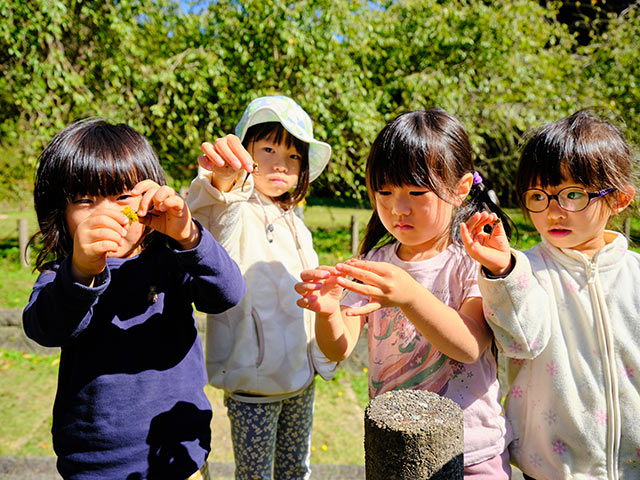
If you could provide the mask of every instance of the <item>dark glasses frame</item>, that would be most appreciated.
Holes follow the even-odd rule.
[[[578,186],[569,186],[564,188],[555,194],[550,194],[539,188],[531,188],[524,191],[521,195],[521,203],[527,211],[534,213],[539,213],[545,210],[549,207],[551,200],[555,199],[559,206],[564,210],[571,212],[578,212],[587,208],[593,199],[602,197],[607,194],[613,192],[615,189],[611,187],[595,192],[590,192]],[[569,189],[573,189],[580,190],[585,193],[588,197],[586,205],[580,209],[574,210],[568,209],[561,204],[560,197],[561,193]],[[537,209],[533,210],[527,206],[526,199],[527,193],[533,191],[540,192],[545,195],[547,201],[545,207],[541,209]]]

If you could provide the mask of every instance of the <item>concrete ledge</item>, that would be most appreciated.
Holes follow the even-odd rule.
[[[61,480],[55,467],[56,457],[0,457],[0,479],[5,480]],[[312,479],[317,480],[363,480],[365,476],[364,466],[354,465],[336,465],[314,464],[312,468]],[[234,463],[209,462],[210,473],[213,479],[233,479],[234,471]]]

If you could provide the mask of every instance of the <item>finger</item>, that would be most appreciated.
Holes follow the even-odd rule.
[[[152,188],[158,188],[161,186],[156,182],[149,179],[145,179],[136,184],[130,193],[134,196],[141,195],[146,191]]]
[[[129,219],[122,211],[114,209],[101,209],[88,217],[79,225],[77,233],[83,234],[84,233],[89,234],[97,231],[100,229],[106,229],[115,232],[119,235],[124,236],[128,233]]]
[[[166,211],[171,210],[173,215],[180,217],[184,216],[186,213],[185,202],[183,198],[178,195],[174,193],[174,194],[169,196],[164,200],[162,201],[161,206],[162,207],[160,211]]]
[[[204,168],[208,170],[212,170],[216,167],[221,167],[225,166],[225,162],[215,150],[214,145],[208,142],[203,142],[201,145],[201,149],[204,153],[204,157],[209,161],[205,163],[200,161],[201,156],[198,159],[200,165]]]
[[[305,282],[314,282],[320,280],[324,280],[330,278],[332,274],[332,270],[334,270],[336,274],[340,273],[333,267],[325,267],[321,266],[315,269],[307,270],[302,271],[300,275],[301,280]]]
[[[152,199],[153,207],[154,211],[163,212],[169,209],[177,199],[180,204],[181,197],[178,197],[174,189],[170,187],[165,185],[153,191],[153,195]]]
[[[227,135],[227,144],[230,150],[241,163],[241,167],[245,169],[249,173],[253,172],[254,168],[254,161],[249,153],[242,144],[240,140],[237,136],[233,135]]]
[[[463,222],[468,228],[469,231],[473,231],[477,229],[479,224],[481,224],[484,212],[476,212],[465,222]]]
[[[371,297],[376,297],[381,295],[381,290],[377,287],[363,283],[356,282],[343,277],[337,277],[336,283],[342,287],[350,291],[364,296]]]
[[[335,266],[341,271],[343,270],[342,266],[347,266],[347,268],[356,268],[362,272],[364,271],[369,272],[378,276],[382,276],[388,273],[390,268],[389,264],[385,262],[372,261],[356,258],[352,258],[342,263]]]
[[[320,311],[321,307],[318,301],[318,297],[314,295],[310,295],[301,298],[296,301],[296,303],[299,307],[307,309],[313,311]]]
[[[222,138],[216,139],[213,146],[217,154],[221,157],[224,162],[232,167],[237,170],[243,168],[243,166],[241,162],[236,156],[229,146],[229,135]]]
[[[198,165],[202,168],[208,171],[212,171],[215,169],[225,165],[219,165],[215,162],[211,160],[208,156],[203,154],[203,155],[198,156]]]
[[[311,292],[316,291],[321,289],[323,285],[320,283],[300,282],[293,285],[296,292],[302,295],[309,294]]]
[[[370,301],[370,302],[360,307],[353,307],[345,309],[343,312],[346,316],[360,316],[367,315],[376,311],[380,309],[383,306],[378,302],[374,301]]]
[[[460,226],[460,235],[464,245],[467,251],[470,249],[473,243],[473,239],[469,231],[469,227],[465,223],[461,223]]]
[[[138,215],[142,217],[146,216],[148,213],[156,207],[153,202],[155,194],[159,189],[159,185],[158,187],[154,187],[146,190],[142,195],[138,211]]]
[[[380,265],[375,265],[381,262],[367,262],[364,264],[360,260],[352,262],[351,260],[348,262],[336,265],[336,267],[343,277],[345,275],[350,276],[368,285],[379,286],[383,276],[386,270],[380,268]]]

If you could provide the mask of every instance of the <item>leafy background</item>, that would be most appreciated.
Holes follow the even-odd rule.
[[[588,106],[604,107],[625,129],[635,144],[640,134],[640,55],[637,45],[640,32],[639,2],[594,0],[565,2],[518,0],[507,2],[471,0],[403,0],[374,2],[358,0],[232,0],[179,2],[172,0],[0,0],[0,198],[28,201],[38,153],[56,132],[77,118],[98,115],[130,124],[148,136],[176,188],[189,185],[201,142],[231,132],[247,102],[261,94],[286,94],[297,100],[313,117],[317,136],[335,147],[330,166],[312,186],[312,195],[367,203],[362,170],[371,141],[386,122],[403,111],[439,105],[460,118],[470,133],[476,153],[477,165],[506,206],[514,205],[513,176],[520,142],[525,131]]]

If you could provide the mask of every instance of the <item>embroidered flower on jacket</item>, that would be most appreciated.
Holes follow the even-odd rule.
[[[578,291],[579,289],[579,285],[573,279],[569,279],[566,283],[566,286],[569,292],[574,293]]]
[[[634,378],[634,369],[632,368],[627,364],[625,364],[624,367],[624,374],[628,379],[633,378]]]
[[[565,443],[560,440],[556,440],[552,442],[552,447],[554,452],[561,456],[562,455],[567,451],[567,447]]]
[[[529,275],[526,273],[521,273],[517,278],[517,282],[519,287],[524,289],[528,287],[529,283]]]
[[[543,416],[548,425],[551,425],[557,422],[557,414],[551,410],[548,410],[543,413]]]
[[[601,411],[595,413],[595,417],[596,421],[599,425],[603,426],[607,424],[608,416],[607,412],[603,410],[599,410]]]
[[[508,346],[509,350],[513,353],[517,353],[522,351],[522,345],[519,343],[515,341]]]
[[[543,462],[542,457],[540,457],[537,453],[533,453],[529,455],[529,457],[530,463],[535,466],[538,467],[542,466]]]
[[[514,385],[511,390],[511,395],[515,398],[522,398],[523,394],[523,392],[522,388],[518,385]]]
[[[559,367],[552,359],[552,361],[546,364],[546,372],[553,376],[557,375],[559,372]]]

